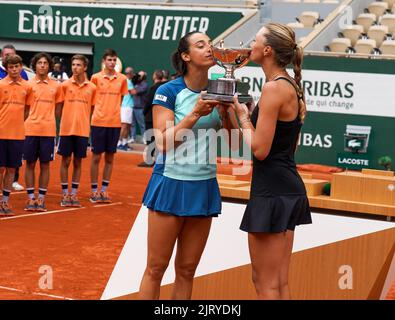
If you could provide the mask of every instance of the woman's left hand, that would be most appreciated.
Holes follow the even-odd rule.
[[[233,98],[233,103],[229,105],[234,109],[234,110],[238,117],[240,120],[240,118],[249,117],[249,110],[247,106],[243,103],[241,104],[238,100],[238,99],[236,94]]]
[[[226,103],[222,103],[216,106],[216,107],[219,114],[221,118],[222,119],[226,119],[228,115],[228,109],[231,105]]]

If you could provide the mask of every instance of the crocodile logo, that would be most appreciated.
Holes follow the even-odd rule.
[[[361,148],[362,146],[362,141],[359,140],[359,141],[355,139],[351,139],[353,140],[349,140],[348,143],[348,147],[351,148]]]

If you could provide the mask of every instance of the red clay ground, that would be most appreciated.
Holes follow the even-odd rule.
[[[84,160],[79,195],[83,208],[69,211],[59,205],[60,198],[59,157],[51,164],[51,178],[46,201],[48,210],[45,214],[39,215],[28,213],[23,210],[26,199],[26,192],[12,193],[10,202],[18,218],[0,219],[0,299],[55,299],[60,298],[83,299],[99,299],[105,287],[129,233],[141,205],[141,200],[150,176],[152,169],[136,167],[142,160],[141,154],[117,153],[109,191],[113,201],[113,205],[93,205],[88,200],[90,193],[90,179],[89,174],[90,158]],[[50,266],[53,271],[53,289],[40,289],[39,282],[43,274],[38,271],[43,266]],[[231,166],[220,166],[219,173],[231,174]],[[21,182],[23,183],[23,167],[21,173]]]
[[[96,205],[89,203],[89,158],[83,162],[83,173],[79,195],[84,208],[72,211],[65,211],[42,215],[29,214],[27,216],[14,219],[0,220],[0,299],[48,299],[52,297],[36,295],[40,293],[75,299],[99,299],[109,278],[139,210],[142,196],[151,172],[151,168],[140,168],[135,165],[143,160],[141,155],[120,153],[116,155],[116,162],[109,190],[114,202],[111,206]],[[51,172],[52,176],[47,198],[48,211],[67,209],[59,206],[60,194],[59,157],[52,164]],[[50,266],[53,271],[53,290],[40,290],[39,281],[43,274],[39,273],[39,268],[44,265]],[[23,192],[11,195],[11,203],[17,215],[27,215],[23,208],[27,194]],[[13,288],[20,291],[11,291]]]
[[[395,281],[394,281],[391,288],[390,289],[387,294],[386,297],[387,300],[395,300]]]
[[[11,195],[11,202],[17,218],[6,219],[0,218],[0,299],[99,299],[106,285],[141,206],[141,200],[151,173],[152,169],[136,167],[142,160],[141,154],[117,153],[109,191],[113,201],[112,205],[93,205],[88,200],[90,193],[90,179],[89,175],[90,157],[83,162],[83,173],[79,195],[83,208],[75,210],[60,207],[60,186],[59,171],[60,157],[56,158],[51,167],[51,181],[48,189],[47,206],[49,211],[42,215],[28,214],[23,209],[26,198],[25,192],[15,193]],[[50,266],[53,271],[53,289],[40,289],[39,282],[43,274],[38,271],[41,266]],[[235,165],[219,165],[218,173],[231,174]],[[388,296],[392,298],[395,287],[395,283]],[[250,174],[237,179],[249,180]],[[23,168],[20,175],[23,177]]]

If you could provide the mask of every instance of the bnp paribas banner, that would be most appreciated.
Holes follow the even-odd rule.
[[[303,70],[303,84],[308,112],[299,143],[299,147],[296,158],[299,163],[317,163],[353,169],[362,168],[371,168],[384,169],[389,157],[395,162],[395,75],[382,74]],[[236,70],[236,77],[250,84],[252,94],[256,102],[259,100],[260,90],[265,80],[261,67],[247,67]],[[222,73],[221,68],[215,67],[211,69],[211,74]],[[292,70],[288,71],[292,74]]]
[[[0,39],[19,39],[38,40],[48,42],[67,44],[83,43],[92,44],[94,55],[94,69],[98,70],[100,66],[100,61],[103,50],[109,47],[115,49],[118,53],[123,65],[128,65],[151,72],[155,69],[170,69],[170,55],[176,48],[178,40],[186,33],[192,31],[199,31],[207,33],[213,39],[243,17],[243,10],[222,9],[210,9],[202,7],[171,7],[148,5],[144,5],[77,3],[26,1],[0,1],[1,16],[0,23]],[[38,52],[41,46],[37,45]]]

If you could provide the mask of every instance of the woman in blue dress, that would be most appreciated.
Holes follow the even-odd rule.
[[[207,35],[197,32],[187,33],[180,41],[178,49],[172,56],[172,61],[180,76],[158,88],[153,101],[153,118],[156,144],[160,153],[156,160],[152,175],[143,198],[144,205],[148,207],[148,256],[146,269],[141,282],[139,295],[140,299],[158,299],[160,294],[160,284],[164,273],[167,268],[176,242],[177,248],[175,263],[175,282],[171,299],[191,299],[194,274],[206,244],[211,224],[212,218],[221,213],[221,200],[216,175],[216,151],[210,162],[206,159],[210,153],[209,146],[216,142],[216,135],[202,135],[208,130],[216,132],[223,126],[230,127],[229,117],[221,123],[220,113],[224,110],[218,101],[201,99],[200,94],[208,85],[208,70],[215,64],[211,51],[211,42]]]
[[[304,51],[295,41],[295,35],[292,29],[282,24],[269,23],[258,32],[253,44],[250,59],[261,66],[266,77],[258,105],[253,111],[250,117],[247,107],[234,100],[234,107],[238,116],[244,139],[253,152],[253,170],[250,197],[240,228],[248,233],[249,248],[252,266],[253,281],[259,299],[290,299],[288,283],[288,273],[295,229],[296,225],[312,223],[305,187],[297,171],[294,156],[300,132],[306,113],[304,97],[301,87],[301,65]],[[287,73],[286,68],[289,64],[293,65],[294,79]]]

